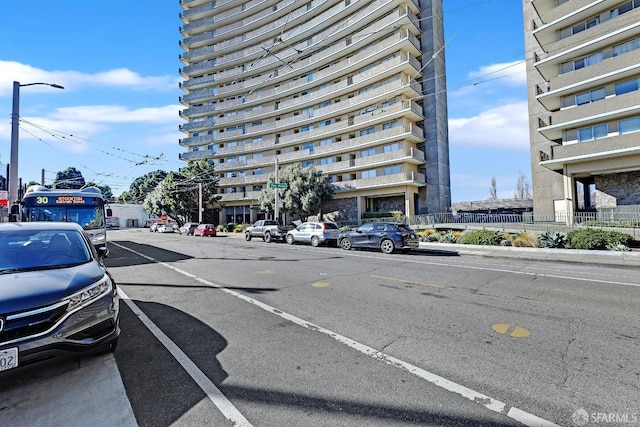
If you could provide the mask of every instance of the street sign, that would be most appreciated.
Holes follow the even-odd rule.
[[[270,188],[285,189],[287,188],[287,184],[285,183],[269,183],[269,186]]]

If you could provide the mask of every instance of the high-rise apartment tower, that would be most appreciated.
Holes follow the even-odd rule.
[[[532,184],[534,195],[534,215],[572,219],[578,210],[617,209],[640,204],[640,0],[523,0],[524,12],[531,144]]]
[[[180,127],[186,135],[179,143],[187,150],[179,156],[184,160],[205,159],[213,163],[220,176],[219,191],[222,197],[218,206],[220,222],[251,222],[260,215],[254,207],[277,163],[281,169],[297,163],[303,167],[314,166],[325,173],[335,189],[335,198],[323,212],[335,212],[339,221],[358,222],[363,212],[400,210],[407,215],[447,211],[450,201],[449,164],[442,6],[442,0],[181,0],[182,67],[180,72],[184,79],[180,86],[187,93],[179,99],[185,107],[180,114],[187,122]]]

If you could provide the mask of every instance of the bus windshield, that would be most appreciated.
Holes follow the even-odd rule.
[[[96,187],[88,187],[82,190],[64,189],[50,189],[43,186],[35,185],[27,189],[22,201],[22,221],[28,222],[35,221],[51,221],[74,222],[82,226],[90,236],[93,244],[98,247],[106,245],[105,203],[100,189]]]
[[[100,229],[105,227],[104,216],[103,214],[104,208],[99,202],[94,206],[75,206],[71,207],[61,206],[27,206],[30,204],[25,199],[25,205],[23,209],[23,219],[27,221],[53,221],[74,222],[80,224],[85,230],[96,229]]]

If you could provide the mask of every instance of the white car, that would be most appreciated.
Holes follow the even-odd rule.
[[[177,224],[160,224],[157,228],[156,232],[165,233],[175,233],[177,229],[178,229]]]
[[[329,222],[305,222],[287,233],[285,238],[288,244],[301,243],[308,243],[313,246],[317,246],[323,243],[326,243],[332,246],[337,246],[337,242],[340,231],[336,224]]]

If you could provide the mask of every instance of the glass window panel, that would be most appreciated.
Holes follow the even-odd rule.
[[[622,134],[640,131],[640,117],[630,118],[631,119],[621,120],[619,123],[619,133]]]

